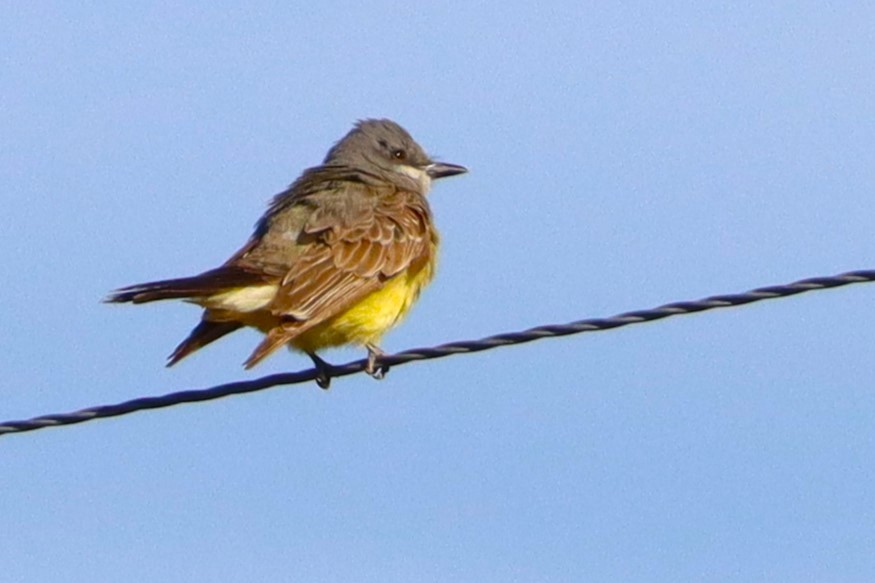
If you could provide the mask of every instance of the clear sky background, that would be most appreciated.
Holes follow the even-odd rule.
[[[0,23],[0,278],[0,420],[23,418],[310,367],[308,359],[283,351],[250,373],[239,366],[260,338],[253,332],[238,333],[167,370],[163,359],[198,320],[199,310],[179,302],[125,307],[99,303],[109,290],[126,284],[199,272],[222,262],[244,242],[269,199],[322,156],[361,117],[389,117],[402,123],[434,156],[470,167],[470,174],[437,183],[430,199],[444,240],[439,275],[405,323],[383,342],[392,351],[618,312],[875,266],[875,10],[860,3],[476,3],[187,3],[39,2],[6,3]],[[0,572],[4,581],[522,581],[872,581],[875,570],[875,286],[861,285],[740,308],[398,367],[381,383],[362,375],[336,380],[328,393],[309,384],[0,439]],[[341,350],[324,355],[337,363],[363,356],[363,351]]]

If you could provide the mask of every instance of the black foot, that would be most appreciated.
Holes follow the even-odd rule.
[[[374,344],[367,344],[368,356],[365,370],[373,379],[381,380],[385,377],[389,370],[389,366],[377,363],[380,357],[385,355],[386,353]]]
[[[315,380],[317,384],[321,389],[326,390],[330,389],[331,377],[331,373],[333,369],[332,365],[324,360],[314,353],[307,353],[313,362],[317,372]]]

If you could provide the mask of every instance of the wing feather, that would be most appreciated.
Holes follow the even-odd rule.
[[[283,322],[271,331],[246,362],[247,367],[253,366],[272,352],[312,327],[344,312],[370,294],[380,289],[389,280],[412,266],[425,262],[433,251],[434,236],[430,227],[430,212],[424,197],[414,193],[397,191],[389,195],[375,197],[361,196],[348,192],[320,201],[300,232],[315,235],[309,246],[298,254],[284,277],[269,310]],[[356,200],[355,204],[343,204],[351,199]]]

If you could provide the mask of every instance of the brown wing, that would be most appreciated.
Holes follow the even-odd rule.
[[[349,184],[340,197],[338,192],[318,202],[299,233],[300,252],[284,277],[271,308],[272,313],[283,321],[272,330],[244,364],[249,369],[276,349],[307,330],[341,313],[371,293],[381,288],[388,280],[409,268],[427,261],[432,250],[431,218],[427,203],[421,195],[400,191],[392,191],[375,196],[374,188],[359,184]]]

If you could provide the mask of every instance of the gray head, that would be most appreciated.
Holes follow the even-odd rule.
[[[402,188],[413,189],[425,194],[428,190],[431,180],[463,173],[468,169],[458,165],[433,161],[420,145],[416,143],[407,131],[395,122],[387,119],[370,119],[359,121],[352,130],[331,148],[324,161],[324,165],[340,165],[355,168],[381,177]]]

